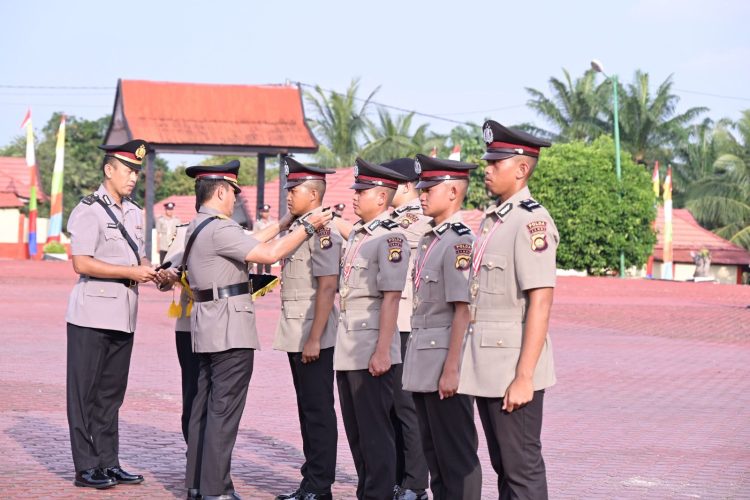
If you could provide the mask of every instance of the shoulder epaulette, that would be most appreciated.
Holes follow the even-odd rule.
[[[129,202],[136,206],[138,209],[142,209],[142,207],[131,198],[126,196],[124,199]]]
[[[88,205],[92,205],[96,200],[99,197],[95,194],[97,193],[93,193],[86,196],[81,199],[81,203]]]
[[[177,228],[184,227],[188,226],[190,223],[183,223],[185,224],[180,224],[176,226]]]
[[[471,233],[471,229],[467,226],[462,223],[458,222],[452,224],[451,227],[453,230],[455,232],[460,236]]]
[[[525,209],[530,212],[536,209],[541,208],[541,205],[536,201],[532,199],[528,199],[520,202],[519,205]]]
[[[399,224],[394,221],[390,220],[382,220],[381,222],[380,220],[380,225],[389,230],[391,230],[395,228],[395,227],[399,227]]]

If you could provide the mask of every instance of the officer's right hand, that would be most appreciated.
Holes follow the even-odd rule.
[[[139,266],[131,266],[128,278],[139,283],[145,283],[151,281],[155,279],[157,273],[153,267],[141,265]]]
[[[368,364],[368,369],[371,375],[375,377],[381,376],[387,372],[391,367],[391,361],[390,352],[388,351],[381,353],[376,349],[376,350],[371,357]]]
[[[332,211],[327,210],[308,216],[306,219],[306,221],[313,225],[316,230],[320,229],[328,223],[332,219],[333,215]]]

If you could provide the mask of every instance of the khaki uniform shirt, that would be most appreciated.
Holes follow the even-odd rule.
[[[470,303],[468,282],[472,247],[474,239],[471,229],[463,224],[459,212],[440,225],[432,228],[421,239],[414,262],[415,266],[412,276],[412,282],[419,278],[419,286],[415,285],[411,331],[404,360],[403,375],[403,389],[414,392],[434,392],[438,390],[438,385],[448,351],[455,307],[454,302]]]
[[[175,217],[169,217],[162,215],[156,219],[156,226],[158,238],[158,246],[159,251],[167,251],[176,233],[178,227],[181,223],[179,218]]]
[[[244,256],[260,243],[253,237],[244,233],[243,228],[236,222],[227,218],[215,220],[202,229],[196,238],[190,251],[187,262],[189,283],[192,290],[214,289],[214,295],[217,288],[240,283],[248,282],[248,267]],[[191,326],[193,352],[202,353],[220,352],[235,348],[260,349],[256,328],[254,305],[250,293],[204,302],[195,302],[192,309]],[[186,235],[186,242],[197,225],[207,218],[220,213],[218,211],[205,207],[201,207],[195,219],[190,223]]]
[[[555,286],[556,268],[556,252],[559,236],[553,220],[547,211],[531,198],[528,188],[524,188],[508,200],[487,209],[474,248],[473,257],[475,261],[484,240],[488,240],[477,275],[472,269],[470,277],[471,310],[474,322],[470,325],[462,360],[459,388],[460,393],[486,397],[502,397],[514,378],[523,340],[528,301],[528,290]],[[551,341],[547,335],[533,377],[534,391],[554,385],[555,377]]]
[[[380,310],[384,291],[402,291],[406,280],[410,251],[407,239],[403,234],[394,230],[397,225],[388,219],[389,215],[387,211],[366,224],[359,222],[353,227],[342,262],[343,266],[339,283],[339,291],[341,298],[341,311],[334,354],[334,370],[345,371],[367,369],[371,357],[375,350],[379,335]],[[401,363],[400,340],[396,326],[390,352],[392,365]]]
[[[186,241],[185,237],[189,223],[177,226],[174,239],[170,245],[163,262],[171,262],[171,268],[179,267],[182,263]],[[181,307],[182,315],[176,319],[175,327],[175,331],[180,332],[190,332],[190,315],[187,315],[187,307],[189,300],[188,292],[177,282],[174,286],[180,289],[179,303]]]
[[[87,276],[81,275],[70,296],[65,321],[78,326],[128,332],[135,332],[138,303],[138,285],[128,287],[120,283],[103,281],[89,281]],[[72,255],[89,256],[105,263],[124,266],[136,266],[141,264],[126,240],[102,206],[90,197],[85,197],[72,211],[68,220],[67,229],[70,234]],[[123,199],[121,205],[114,204],[104,186],[100,185],[95,194],[109,205],[111,209],[136,244],[140,258],[144,258],[143,216],[141,208],[127,198]]]
[[[423,215],[419,199],[415,199],[397,208],[390,213],[390,219],[400,225],[395,230],[402,232],[407,238],[411,252],[407,276],[411,276],[418,243],[426,231],[430,230],[430,217]],[[407,332],[411,330],[411,320],[413,292],[413,284],[411,280],[407,279],[402,294],[397,323],[400,332]]]
[[[305,343],[309,337],[315,313],[315,301],[318,285],[317,276],[338,276],[341,256],[342,238],[332,221],[317,231],[314,237],[310,238],[282,261],[281,284],[282,314],[277,328],[273,348],[288,352],[302,352]],[[338,322],[338,309],[334,306],[330,313],[320,341],[320,349],[326,349],[335,345]],[[300,220],[312,214],[321,212],[323,208],[317,208],[301,217],[290,226],[291,231],[301,224]]]

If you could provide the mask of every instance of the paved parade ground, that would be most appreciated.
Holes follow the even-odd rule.
[[[750,498],[750,287],[603,278],[560,278],[550,324],[559,384],[547,391],[543,443],[551,498]],[[185,448],[180,430],[180,384],[172,321],[165,315],[172,293],[160,293],[151,285],[143,285],[127,395],[120,413],[121,459],[124,469],[146,475],[145,484],[97,491],[74,487],[65,408],[65,307],[75,276],[68,263],[0,261],[0,497],[10,498],[184,498]],[[257,302],[257,324],[264,350],[256,353],[255,368],[232,464],[235,487],[244,498],[267,499],[297,486],[302,454],[294,396],[286,355],[270,348],[280,308],[278,290]],[[339,421],[338,469],[333,498],[353,498],[356,478],[343,427]],[[484,478],[483,498],[497,498],[497,489],[483,439],[479,439]]]

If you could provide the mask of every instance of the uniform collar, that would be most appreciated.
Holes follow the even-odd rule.
[[[485,210],[486,215],[494,214],[501,220],[505,219],[514,207],[518,205],[520,201],[527,199],[531,197],[530,192],[527,186],[526,186],[510,197],[508,200],[498,203],[492,205]]]
[[[378,215],[372,220],[364,224],[361,220],[355,225],[354,229],[357,231],[363,231],[371,235],[380,225],[384,221],[389,219],[390,214],[387,210],[382,212]]]
[[[212,215],[223,215],[219,210],[212,208],[204,206],[201,206],[198,211],[198,213],[214,216]]]
[[[103,182],[99,187],[95,193],[106,205],[111,206],[118,206],[124,213],[135,208],[135,205],[126,197],[122,197],[121,203],[120,205],[116,204],[110,195]]]
[[[314,214],[321,213],[323,209],[322,205],[307,212],[301,216],[296,219],[293,223],[294,226],[301,224],[301,221]]]
[[[430,228],[427,232],[427,234],[431,233],[435,234],[437,238],[441,238],[451,227],[455,223],[463,223],[463,220],[460,211],[457,211],[441,224],[437,226],[434,226],[434,221],[430,220]]]
[[[390,218],[395,218],[401,215],[406,212],[411,211],[421,211],[421,203],[418,197],[394,209],[390,214]]]

